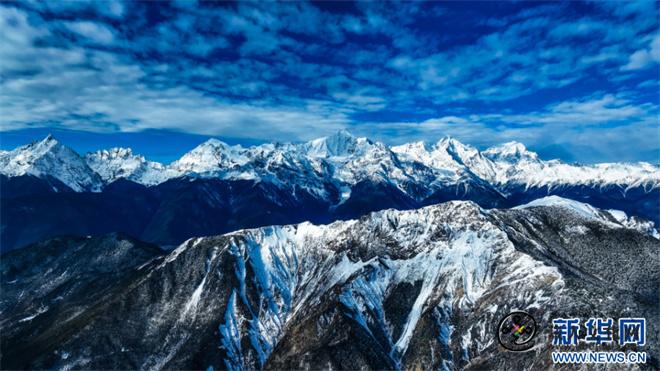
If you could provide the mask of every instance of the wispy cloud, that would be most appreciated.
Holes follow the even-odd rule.
[[[642,69],[651,66],[655,64],[660,63],[660,34],[656,34],[652,39],[648,48],[639,49],[630,55],[628,63],[621,68],[622,70],[626,71]]]
[[[100,23],[87,21],[78,21],[74,22],[65,22],[65,26],[71,31],[87,40],[101,44],[108,45],[114,43],[114,32],[108,27]]]
[[[658,113],[657,94],[648,93],[658,84],[660,41],[657,31],[659,10],[656,2],[510,4],[482,9],[462,3],[403,3],[392,6],[371,2],[329,4],[298,2],[272,3],[199,3],[192,1],[165,3],[103,1],[75,2],[29,2],[0,4],[0,124],[2,130],[47,126],[97,131],[137,131],[147,129],[173,129],[193,133],[282,140],[306,140],[344,127],[392,142],[454,133],[478,144],[494,139],[515,139],[542,144],[551,129],[559,126],[569,134],[553,141],[577,144],[569,138],[586,138],[589,132],[607,129],[631,141],[638,138],[621,128],[646,130],[650,136]],[[646,140],[637,152],[654,153],[659,144]]]
[[[624,95],[615,96],[607,95],[596,95],[550,105],[541,110],[522,114],[485,114],[475,113],[464,116],[446,116],[415,122],[372,123],[358,129],[365,134],[372,132],[386,133],[380,139],[392,142],[388,134],[397,133],[395,143],[401,143],[421,138],[431,141],[445,135],[450,135],[483,148],[496,144],[513,140],[522,142],[546,156],[552,157],[559,154],[567,160],[579,160],[587,162],[608,161],[635,161],[641,159],[656,162],[660,159],[660,149],[657,144],[660,137],[660,121],[658,107],[652,104],[637,105],[629,98]]]

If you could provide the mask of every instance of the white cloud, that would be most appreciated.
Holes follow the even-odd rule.
[[[36,9],[43,10],[57,14],[71,14],[78,11],[83,10],[87,12],[92,12],[103,17],[115,19],[120,19],[125,15],[126,9],[126,5],[124,1],[120,0],[86,0],[64,1],[52,1],[26,0],[22,2],[29,7]]]
[[[83,37],[96,43],[108,45],[113,43],[115,39],[115,33],[108,26],[96,22],[86,21],[77,21],[75,22],[64,22],[65,26],[71,31]]]
[[[650,55],[652,59],[656,62],[660,63],[660,34],[657,34],[653,39],[650,46]]]
[[[651,55],[648,50],[644,49],[642,50],[638,50],[634,52],[634,53],[630,55],[628,63],[621,68],[624,71],[628,71],[641,69],[646,67],[650,65],[652,61]]]
[[[643,69],[648,67],[656,63],[660,63],[660,34],[658,34],[654,37],[653,37],[647,48],[642,49],[638,50],[631,54],[629,58],[628,63],[621,68],[622,71],[629,71]]]
[[[427,127],[443,128],[448,125],[463,124],[469,124],[470,121],[467,119],[455,116],[445,116],[443,117],[426,120],[421,123],[422,126]]]
[[[559,150],[572,158],[587,162],[618,161],[633,161],[641,158],[650,161],[658,161],[660,130],[660,123],[657,106],[650,104],[636,105],[624,97],[607,94],[599,97],[593,96],[548,106],[542,110],[520,114],[472,114],[461,117],[447,116],[416,122],[374,123],[356,126],[359,133],[366,135],[377,133],[378,139],[395,144],[424,139],[428,142],[433,142],[448,134],[462,141],[482,148],[513,140],[522,142],[534,150],[543,151],[548,148],[553,148],[553,154]]]
[[[539,144],[549,137],[558,143],[576,143],[574,138],[616,132],[622,140],[639,136],[611,126],[644,131],[648,137],[640,146],[653,149],[651,123],[657,123],[657,103],[644,103],[616,92],[637,88],[616,78],[637,75],[648,81],[648,68],[660,59],[660,37],[649,37],[648,24],[628,21],[626,17],[643,17],[642,6],[609,9],[623,18],[606,16],[575,19],[562,11],[570,5],[547,5],[492,25],[487,34],[455,41],[452,34],[421,33],[413,20],[429,15],[410,3],[397,10],[374,3],[360,3],[355,14],[344,15],[323,11],[312,3],[245,3],[224,7],[187,7],[177,10],[155,25],[140,21],[143,3],[101,2],[64,2],[24,6],[0,4],[0,124],[4,130],[36,126],[56,126],[95,131],[134,131],[146,129],[170,129],[202,134],[282,140],[306,140],[350,125],[363,134],[391,141],[450,134],[475,144],[517,139]],[[573,90],[560,88],[595,79],[609,80],[609,93],[572,100]],[[365,123],[365,117],[388,117],[390,111],[401,117],[440,117],[411,123]],[[514,99],[533,94],[530,104],[557,99],[567,100],[525,113]],[[477,113],[481,106],[499,113]],[[544,89],[553,89],[554,98],[543,95]],[[116,19],[126,17],[120,25]]]

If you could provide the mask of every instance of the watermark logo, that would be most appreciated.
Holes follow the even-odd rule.
[[[558,318],[553,320],[553,345],[577,345],[578,341],[580,319],[575,318],[571,319]]]
[[[646,345],[646,327],[644,318],[620,318],[616,323],[617,327],[615,330],[615,321],[611,318],[589,318],[581,327],[581,320],[577,318],[555,318],[552,322],[553,346],[574,347],[582,343],[589,345],[601,346],[606,345],[609,349],[617,343],[620,348],[631,344],[640,347]],[[600,348],[596,351],[572,351],[552,352],[552,363],[569,364],[604,364],[608,363],[629,364],[646,363],[647,356],[646,352],[628,351],[604,351]]]
[[[585,338],[585,342],[598,345],[604,344],[608,344],[613,342],[613,319],[609,318],[604,319],[602,318],[590,318],[585,324],[587,330]]]
[[[635,344],[639,346],[643,346],[646,344],[645,327],[645,318],[620,318],[619,321],[619,344],[622,345],[631,344]]]
[[[556,318],[552,320],[553,328],[553,340],[552,344],[556,346],[576,346],[582,341],[587,344],[601,345],[615,343],[614,319],[610,318],[589,318],[584,324],[582,328],[580,318]],[[646,343],[646,327],[644,318],[620,318],[617,323],[618,325],[618,345],[623,346],[628,344],[632,344],[643,347]]]
[[[498,327],[498,339],[500,344],[506,349],[512,351],[524,351],[533,347],[534,343],[533,339],[537,331],[537,325],[535,320],[529,313],[518,311],[509,314],[502,319]]]
[[[578,318],[556,318],[552,320],[552,346],[561,347],[563,351],[553,351],[551,355],[553,364],[642,364],[647,362],[647,352],[639,351],[639,347],[646,345],[646,320],[642,318],[620,318],[616,321],[609,318],[588,318],[585,322]],[[537,322],[528,312],[516,311],[505,316],[499,323],[497,337],[502,347],[510,351],[525,351],[531,349],[535,344],[534,338],[537,333]],[[594,346],[595,349],[586,349],[581,345]],[[567,348],[575,348],[580,345],[579,350],[571,351]]]

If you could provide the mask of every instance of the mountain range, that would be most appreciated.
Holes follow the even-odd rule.
[[[208,140],[170,164],[151,162],[127,148],[116,148],[80,155],[50,136],[11,151],[0,152],[1,250],[8,250],[50,237],[66,234],[87,235],[121,232],[161,245],[176,245],[193,236],[213,235],[238,229],[306,221],[321,223],[355,218],[372,211],[390,208],[406,210],[451,200],[470,200],[485,208],[516,206],[544,196],[554,195],[585,202],[601,208],[622,210],[629,215],[660,222],[660,165],[647,163],[618,163],[587,165],[569,164],[556,160],[545,161],[519,143],[511,142],[481,151],[451,138],[444,138],[432,145],[419,142],[390,146],[343,132],[303,143],[271,143],[247,148],[228,145],[216,139]]]
[[[414,210],[387,210],[371,213],[354,220],[318,225],[307,223],[240,230],[219,236],[191,238],[170,252],[121,234],[81,237],[57,237],[1,254],[0,273],[3,290],[0,302],[1,369],[332,369],[418,369],[515,370],[565,369],[551,363],[553,318],[628,317],[659,318],[660,243],[656,229],[618,212],[598,209],[583,203],[552,196],[510,209],[485,209],[470,201],[451,201]],[[524,310],[536,318],[538,331],[528,352],[504,352],[496,341],[499,320],[515,310]],[[649,355],[644,367],[659,368],[658,323],[647,320],[647,344],[642,349],[627,345],[626,350],[643,350]],[[575,349],[593,349],[583,345]]]

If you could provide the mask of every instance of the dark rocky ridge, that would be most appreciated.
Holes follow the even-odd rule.
[[[108,185],[101,193],[85,192],[73,192],[60,182],[53,178],[40,179],[32,176],[8,177],[0,174],[0,217],[2,232],[0,236],[0,250],[5,251],[62,234],[99,235],[114,232],[122,232],[146,241],[164,246],[176,245],[191,237],[222,234],[239,229],[308,221],[319,223],[356,218],[369,212],[391,208],[406,210],[453,200],[470,200],[486,208],[516,206],[547,195],[557,195],[589,203],[597,207],[620,210],[660,223],[660,188],[647,191],[640,187],[624,190],[620,187],[556,187],[551,189],[520,186],[508,188],[506,197],[487,184],[449,184],[426,196],[410,197],[415,193],[414,184],[405,193],[392,184],[365,181],[356,184],[351,191],[351,197],[337,206],[340,190],[331,184],[326,184],[327,200],[300,188],[294,187],[296,195],[271,183],[246,180],[226,180],[215,178],[178,178],[152,187],[148,187],[122,179]]]
[[[116,235],[97,239],[63,238],[44,242],[2,255],[2,368],[164,369],[253,368],[276,369],[537,369],[550,367],[550,319],[561,316],[587,318],[595,316],[659,318],[658,283],[660,279],[659,240],[600,217],[587,217],[557,206],[486,211],[469,202],[452,202],[413,211],[386,211],[370,214],[357,220],[316,227],[307,224],[240,231],[222,236],[192,239],[165,256],[154,247]],[[542,329],[534,354],[503,352],[494,336],[499,319],[516,308],[533,313]],[[658,368],[658,324],[647,321],[649,367]],[[31,350],[32,358],[23,357],[26,348]],[[56,281],[64,269],[68,278]]]

